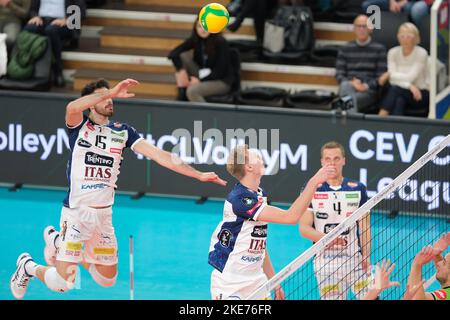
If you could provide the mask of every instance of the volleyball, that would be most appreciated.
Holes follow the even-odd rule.
[[[199,22],[204,30],[210,33],[218,33],[222,31],[227,25],[229,21],[229,14],[227,10],[223,5],[216,3],[211,3],[204,6],[201,10],[199,16]]]

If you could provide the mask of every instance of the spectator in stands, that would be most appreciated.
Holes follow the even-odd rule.
[[[363,2],[362,7],[365,14],[369,6],[374,5],[379,6],[381,10],[386,11],[390,11],[394,13],[404,12],[404,13],[408,14],[412,22],[418,26],[420,26],[422,19],[429,14],[429,8],[432,4],[434,0],[367,0]]]
[[[63,64],[61,54],[63,48],[66,41],[72,40],[79,37],[81,30],[70,29],[67,24],[69,16],[74,13],[67,8],[74,5],[80,8],[81,17],[83,18],[85,15],[86,8],[84,0],[32,0],[30,19],[24,29],[28,31],[45,35],[49,38],[55,60],[53,67],[54,82],[56,86],[61,87],[65,85],[64,78],[62,74],[63,68]]]
[[[429,105],[429,91],[427,83],[427,73],[428,55],[426,50],[418,45],[420,42],[420,36],[417,27],[413,24],[408,22],[401,25],[397,35],[400,45],[389,50],[388,55],[388,71],[387,75],[390,85],[380,107],[379,116],[386,116],[390,114],[395,115],[405,115],[406,110],[419,110],[428,109]]]
[[[178,96],[176,100],[198,102],[206,102],[205,97],[215,95],[220,95],[228,93],[234,80],[230,57],[230,49],[228,44],[224,37],[220,34],[212,34],[205,31],[198,22],[196,22],[191,36],[181,44],[171,51],[168,56],[172,61],[176,69],[176,81],[178,89]]]
[[[6,44],[9,50],[11,50],[22,27],[23,22],[28,18],[31,4],[31,0],[0,0],[0,33],[7,33]]]
[[[354,32],[357,40],[352,41],[340,49],[336,61],[336,78],[339,84],[339,94],[341,97],[346,96],[352,96],[354,105],[353,111],[366,112],[377,102],[378,89],[386,83],[386,50],[383,45],[372,41],[371,36],[372,29],[369,26],[368,16],[360,15],[354,20]]]
[[[252,17],[254,21],[254,27],[258,44],[262,45],[264,37],[265,20],[272,16],[273,12],[277,5],[277,0],[242,0],[243,2],[242,7],[236,16],[235,21],[227,26],[228,30],[233,32],[237,31],[240,27],[243,21],[247,17]]]

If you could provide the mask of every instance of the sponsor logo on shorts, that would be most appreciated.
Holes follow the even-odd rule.
[[[81,187],[82,190],[94,190],[103,189],[108,186],[107,185],[102,183],[98,183],[100,184],[88,185],[84,185],[84,183]]]
[[[115,248],[101,248],[95,247],[97,248],[93,248],[93,251],[95,255],[113,255],[115,252]]]
[[[329,215],[327,213],[321,212],[317,212],[316,214],[316,218],[319,219],[328,219]]]
[[[319,193],[315,193],[317,194],[314,194],[314,199],[324,200],[328,200],[329,198],[328,194]]]
[[[252,237],[263,238],[267,237],[267,225],[264,225],[260,226],[255,226],[252,233],[251,234]]]
[[[252,263],[258,262],[262,260],[262,257],[260,256],[255,257],[249,256],[243,256],[242,255],[241,260],[245,262]]]
[[[90,148],[92,145],[91,143],[81,138],[78,141],[78,146],[86,148]]]
[[[76,242],[67,242],[65,245],[66,249],[69,250],[81,250],[82,248],[82,243]]]
[[[358,199],[359,197],[359,193],[346,193],[345,197],[347,198],[345,199]]]
[[[110,148],[110,153],[119,154],[123,153],[122,152],[122,149],[118,148]]]
[[[219,234],[218,237],[220,245],[225,248],[228,248],[230,245],[232,237],[232,235],[231,231],[227,229],[223,229]]]
[[[114,162],[114,158],[100,155],[97,154],[92,152],[87,152],[85,158],[85,164],[90,165],[112,167]]]

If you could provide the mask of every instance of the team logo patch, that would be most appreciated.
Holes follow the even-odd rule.
[[[248,207],[252,207],[254,205],[255,201],[253,198],[246,197],[242,199],[242,203],[246,206]]]
[[[219,234],[218,236],[220,245],[225,248],[229,248],[231,242],[232,236],[232,235],[231,231],[227,229],[223,229]]]
[[[447,297],[447,293],[445,291],[441,290],[438,290],[434,292],[438,299],[443,300],[445,300]]]
[[[327,213],[321,212],[317,212],[316,214],[316,218],[319,219],[328,219],[329,215]]]
[[[78,141],[78,146],[86,148],[90,148],[92,145],[92,144],[85,140],[81,138]]]
[[[251,234],[252,237],[263,238],[267,237],[267,225],[262,225],[264,226],[255,226],[252,233]]]
[[[314,199],[325,200],[329,199],[328,194],[325,194],[317,193],[315,194],[314,195]]]

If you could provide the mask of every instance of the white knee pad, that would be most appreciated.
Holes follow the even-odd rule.
[[[113,286],[116,282],[117,276],[117,271],[116,274],[113,278],[108,278],[100,274],[94,264],[91,264],[89,268],[89,272],[96,283],[103,287],[109,287]]]
[[[53,291],[58,292],[66,292],[74,287],[74,283],[73,283],[68,280],[66,280],[60,276],[55,267],[52,267],[46,271],[44,275],[45,285],[46,283],[47,287]]]

